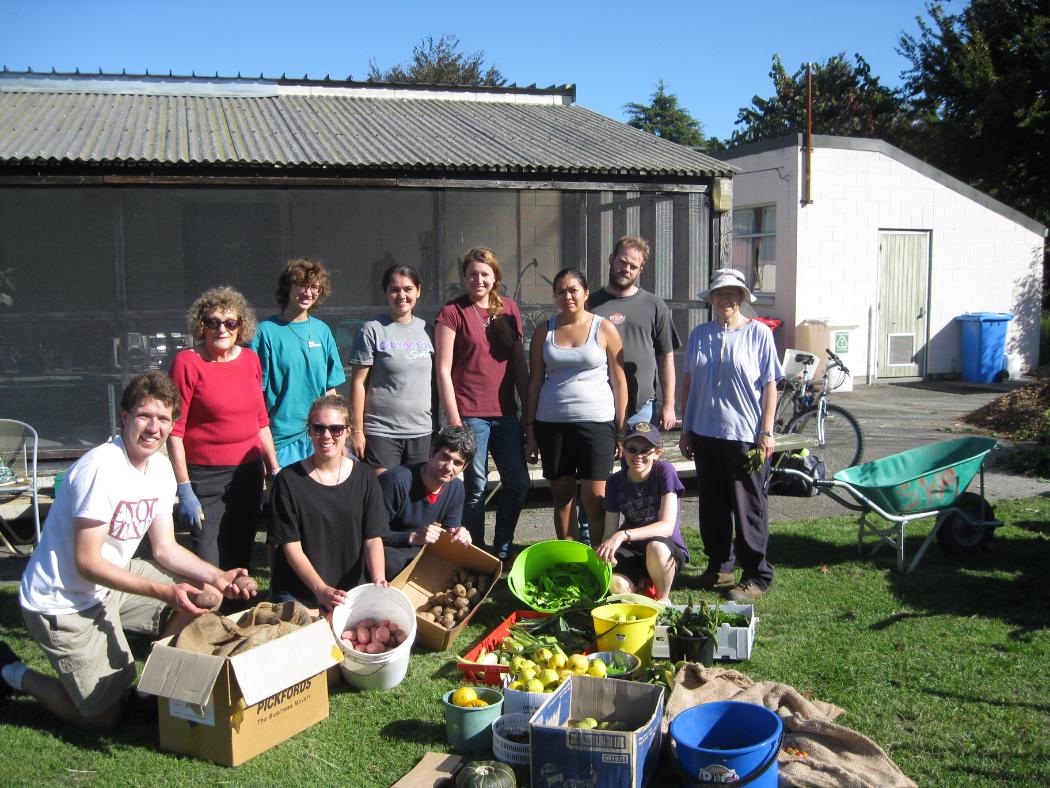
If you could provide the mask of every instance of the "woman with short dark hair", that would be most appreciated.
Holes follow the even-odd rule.
[[[352,431],[350,444],[356,456],[375,468],[377,474],[389,468],[426,461],[433,427],[432,405],[433,395],[433,345],[429,325],[412,313],[421,294],[421,277],[411,265],[399,264],[389,267],[383,274],[382,285],[388,308],[386,313],[366,322],[356,334],[350,360],[353,365],[350,388]]]

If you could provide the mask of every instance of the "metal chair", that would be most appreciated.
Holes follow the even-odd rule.
[[[39,542],[41,531],[39,509],[37,466],[38,434],[32,426],[21,421],[0,418],[0,499],[13,499],[26,495],[30,496],[33,508],[35,543]],[[17,534],[0,517],[0,539],[9,550],[16,552],[9,539],[19,544],[28,544],[27,540]]]

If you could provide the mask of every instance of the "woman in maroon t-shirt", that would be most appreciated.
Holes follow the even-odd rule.
[[[489,452],[498,468],[502,488],[497,509],[492,552],[503,560],[509,560],[514,530],[530,485],[523,449],[523,437],[514,393],[524,402],[529,377],[523,349],[521,315],[515,302],[499,293],[502,277],[499,262],[491,249],[480,247],[467,251],[461,265],[467,293],[449,302],[437,316],[435,331],[435,360],[439,398],[451,426],[468,425],[474,430],[478,448],[473,460],[464,470],[466,492],[464,522],[475,545],[485,545],[484,508]]]

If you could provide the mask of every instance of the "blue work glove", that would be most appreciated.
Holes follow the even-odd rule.
[[[187,481],[177,485],[177,496],[176,515],[180,523],[186,526],[201,529],[204,518],[203,511],[199,501],[192,488],[191,482]]]

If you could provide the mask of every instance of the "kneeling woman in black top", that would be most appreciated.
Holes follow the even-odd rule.
[[[376,585],[386,586],[383,538],[388,532],[388,523],[381,490],[375,474],[369,467],[346,456],[344,451],[349,421],[349,410],[347,400],[339,395],[326,395],[312,403],[307,422],[314,455],[283,469],[276,478],[271,501],[272,507],[268,542],[275,547],[272,569],[271,590],[274,601],[297,600],[312,610],[330,610],[343,601],[347,590],[375,578]]]

